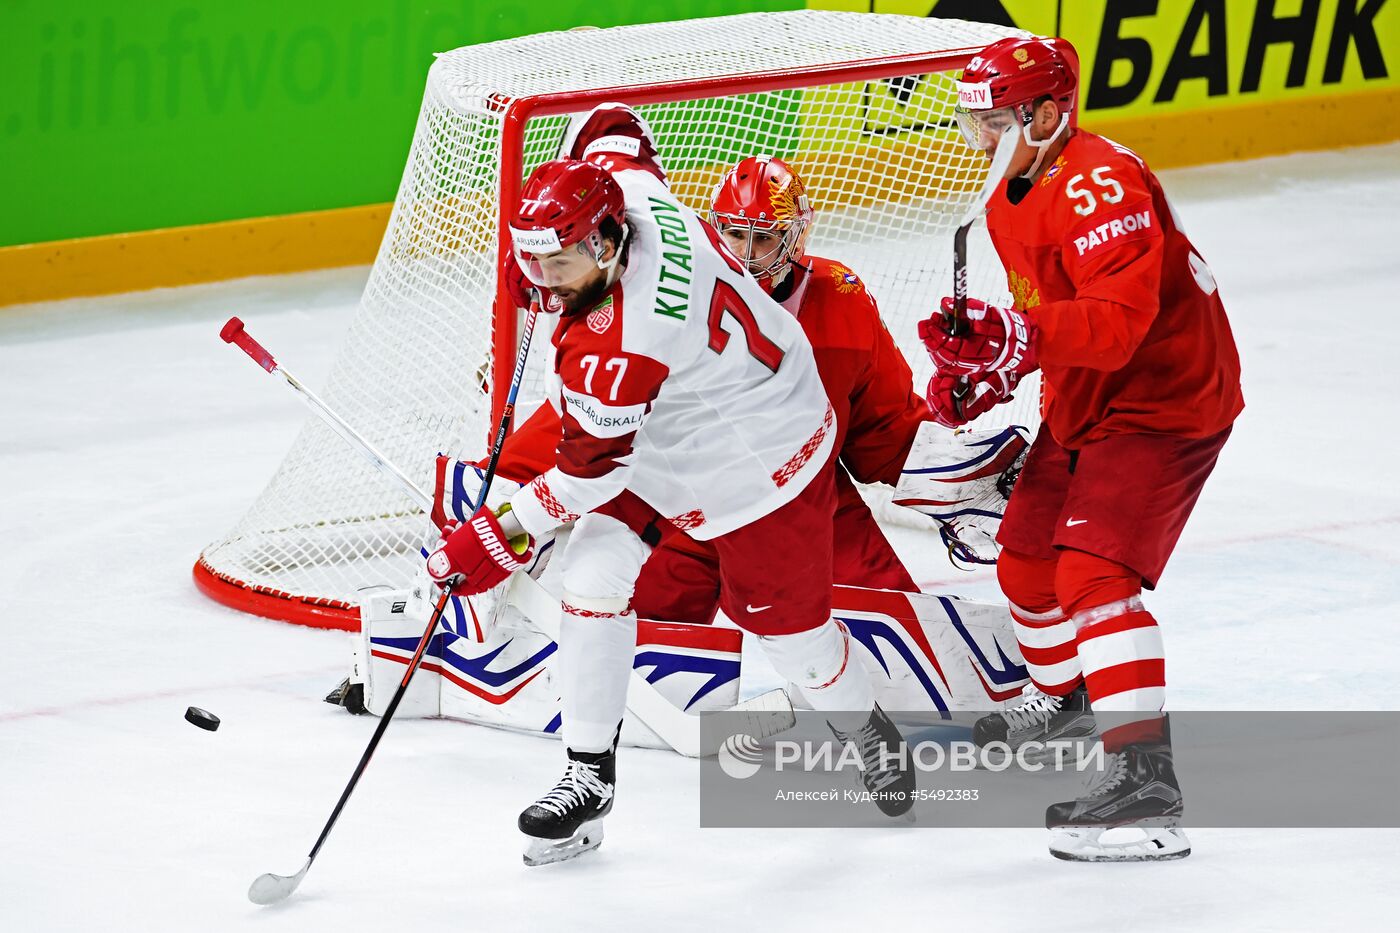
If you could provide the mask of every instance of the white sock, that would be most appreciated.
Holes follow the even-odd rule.
[[[561,623],[559,665],[562,702],[562,736],[568,748],[584,752],[609,751],[625,711],[629,677],[635,655],[637,616],[629,607],[624,612],[612,613],[583,609],[565,602]]]
[[[799,687],[814,709],[851,715],[831,718],[832,724],[845,732],[865,723],[874,707],[873,689],[868,675],[852,648],[849,635],[844,626],[831,619],[816,628],[796,634],[760,637],[760,644],[776,670]]]

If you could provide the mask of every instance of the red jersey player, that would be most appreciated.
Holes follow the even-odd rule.
[[[965,325],[951,325],[952,301],[919,329],[939,369],[929,386],[929,404],[955,424],[1008,394],[1022,375],[1039,367],[1044,376],[1044,419],[1008,505],[998,538],[1003,547],[997,572],[1033,682],[1038,689],[1020,709],[982,718],[973,733],[980,743],[1083,734],[1096,714],[1110,769],[1084,799],[1051,806],[1047,813],[1053,855],[1075,860],[1176,858],[1189,854],[1163,707],[1165,680],[1163,642],[1155,619],[1142,604],[1141,590],[1154,588],[1242,406],[1236,349],[1212,273],[1183,233],[1157,179],[1137,154],[1074,126],[1077,81],[1075,51],[1064,41],[1010,38],[996,42],[970,61],[958,85],[960,126],[971,146],[990,152],[1004,132],[1019,134],[1015,156],[986,213],[989,232],[1006,269],[1015,306],[1005,310],[969,300]],[[1103,830],[1118,826],[1139,827],[1143,838],[1121,844],[1100,840]],[[962,376],[978,387],[962,412]]]
[[[932,425],[928,405],[912,388],[912,372],[882,322],[876,302],[859,277],[845,265],[804,252],[814,216],[800,178],[781,160],[767,156],[745,158],[725,174],[714,195],[710,219],[722,238],[765,290],[797,319],[812,345],[817,368],[836,415],[836,448],[841,469],[835,469],[837,500],[834,533],[834,583],[915,592],[919,589],[889,544],[853,482],[896,484],[919,430],[947,434],[946,430]],[[719,605],[720,583],[718,555],[712,544],[676,533],[652,552],[637,582],[632,605],[642,618],[694,623],[709,623]],[[528,482],[552,467],[561,429],[559,413],[545,404],[506,441],[497,475],[519,482]]]
[[[835,449],[835,418],[802,329],[720,244],[717,233],[671,194],[651,133],[642,119],[625,106],[607,103],[572,121],[562,148],[564,156],[532,171],[510,225],[516,267],[533,286],[548,290],[561,319],[552,337],[551,388],[564,425],[551,468],[513,495],[506,510],[479,509],[466,523],[448,530],[426,564],[432,578],[469,594],[490,589],[529,560],[530,540],[573,523],[564,554],[559,670],[567,770],[559,783],[520,815],[530,865],[572,857],[597,846],[615,792],[615,752],[637,637],[633,593],[642,565],[659,539],[679,529],[714,545],[720,567],[721,603],[730,618],[754,633],[777,671],[801,687],[809,703],[843,723],[837,737],[855,744],[865,763],[861,778],[881,809],[896,815],[912,806],[913,774],[882,754],[902,741],[892,722],[878,709],[866,671],[850,663],[849,633],[831,617],[833,476],[827,464]]]

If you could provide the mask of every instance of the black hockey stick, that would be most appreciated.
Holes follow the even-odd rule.
[[[248,896],[253,903],[260,905],[271,905],[286,899],[295,891],[307,873],[361,777],[399,705],[445,610],[450,597],[450,590],[444,589],[438,599],[433,612],[398,688],[324,827],[300,870],[291,876],[283,876],[272,873],[266,873],[256,878],[249,887]]]
[[[373,467],[397,483],[404,493],[427,516],[433,511],[433,500],[340,416],[278,364],[265,349],[242,330],[242,324],[235,317],[225,326],[225,339],[238,345],[271,374],[281,374],[289,387],[351,447],[365,457]],[[688,757],[714,756],[724,738],[702,733],[697,716],[678,708],[633,669],[627,703],[629,710],[638,720],[679,753]],[[725,712],[744,715],[744,731],[759,739],[787,730],[795,721],[790,701],[783,689],[775,689],[736,704]],[[543,633],[558,643],[560,604],[527,574],[517,575],[508,596]],[[506,418],[513,419],[514,393],[508,398],[510,409],[502,411]],[[493,456],[488,467],[492,472],[499,457]],[[525,322],[532,334],[533,318]]]
[[[1015,152],[1016,142],[1020,137],[1020,132],[1013,127],[1003,132],[994,152],[985,182],[977,197],[969,207],[955,233],[954,240],[953,284],[954,310],[945,316],[944,327],[950,335],[957,336],[964,332],[967,325],[966,310],[968,294],[967,255],[967,238],[971,228],[982,214],[1003,178]]]
[[[351,777],[301,869],[290,877],[267,873],[255,878],[248,891],[248,897],[254,904],[269,905],[283,901],[295,891],[309,870],[365,770],[407,690],[444,613],[451,595],[450,589],[444,588],[438,598],[430,618],[396,692],[381,718]],[[513,413],[539,308],[539,298],[536,294],[528,311],[507,401],[503,411],[488,466],[474,510],[485,503]],[[270,373],[279,372],[319,411],[330,414],[330,410],[312,393],[277,365],[272,356],[245,331],[241,321],[234,317],[222,328],[221,335],[226,342],[235,343]],[[416,492],[413,484],[360,438],[361,447],[369,457]]]
[[[503,408],[500,423],[492,447],[487,467],[482,479],[481,494],[475,505],[474,511],[485,504],[487,491],[492,483],[514,413],[517,396],[522,381],[534,328],[541,304],[539,291],[531,289],[531,305],[527,312],[524,328],[506,403]]]

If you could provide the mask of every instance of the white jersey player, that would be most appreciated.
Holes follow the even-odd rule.
[[[757,635],[777,671],[799,685],[814,708],[829,711],[839,738],[855,742],[867,764],[861,776],[884,812],[900,815],[912,806],[913,775],[887,766],[882,749],[899,745],[899,732],[874,703],[867,675],[851,658],[849,635],[831,616],[834,416],[801,325],[759,286],[706,223],[671,194],[648,126],[629,108],[612,103],[574,120],[563,144],[564,156],[533,171],[511,225],[518,293],[531,285],[550,291],[548,307],[562,315],[552,339],[552,396],[564,424],[554,467],[520,490],[499,515],[484,508],[446,535],[427,563],[432,577],[471,594],[492,587],[528,559],[531,540],[573,522],[563,560],[563,614],[560,639],[563,733],[569,764],[561,782],[520,816],[529,865],[560,860],[597,846],[613,798],[616,743],[637,636],[632,587],[652,547],[678,529],[714,544],[720,564],[721,606],[730,618]]]

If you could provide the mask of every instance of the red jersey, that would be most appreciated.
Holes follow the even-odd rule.
[[[1039,326],[1037,349],[1045,386],[1044,421],[1056,441],[1071,450],[1111,435],[1143,432],[1205,438],[1230,425],[1243,408],[1238,354],[1211,272],[1180,228],[1157,178],[1137,155],[1109,140],[1077,130],[1060,154],[1017,204],[1010,202],[1004,182],[988,204],[987,226],[1007,273],[1014,304]]]

